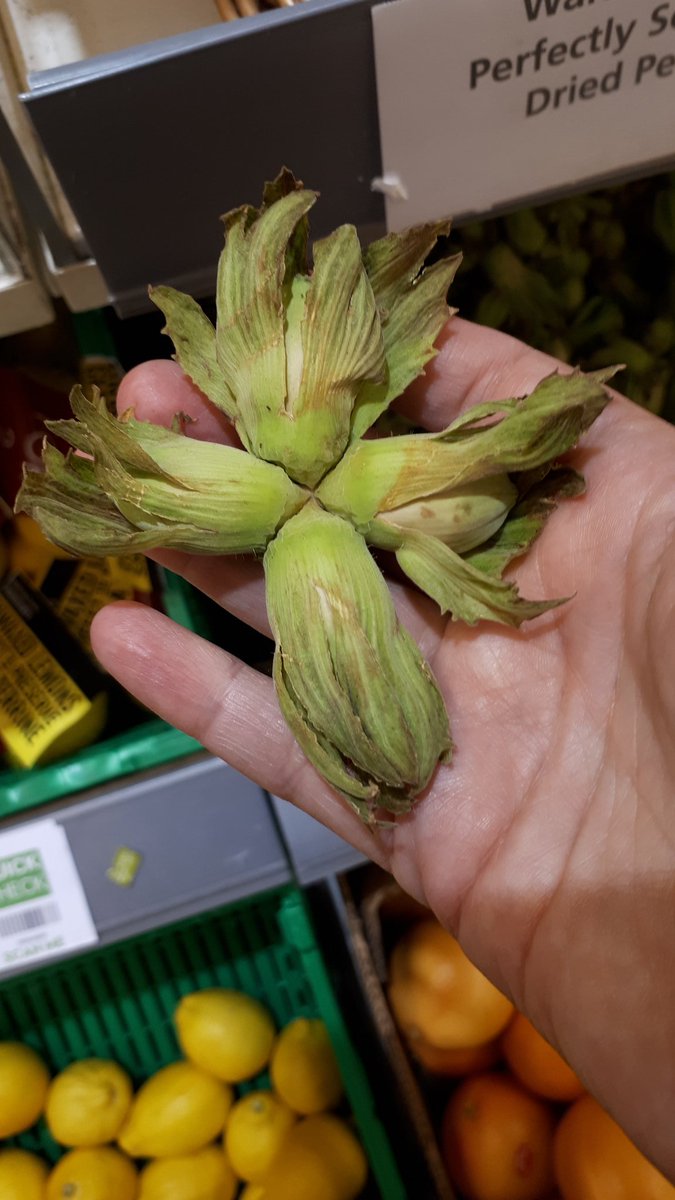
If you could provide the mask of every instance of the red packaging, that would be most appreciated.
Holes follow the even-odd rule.
[[[38,382],[28,375],[16,370],[0,367],[0,498],[12,509],[22,478],[22,467],[24,462],[37,469],[41,467],[40,452],[45,431],[44,420],[66,418],[71,416],[67,394]]]

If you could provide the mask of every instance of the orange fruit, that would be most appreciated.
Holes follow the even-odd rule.
[[[395,1018],[406,1037],[411,1040],[420,1037],[439,1049],[465,1049],[483,1045],[501,1033],[514,1013],[513,1005],[470,961],[454,938],[434,920],[426,920],[415,925],[395,946],[389,965],[389,999]]]
[[[675,1188],[640,1152],[616,1123],[591,1096],[585,1095],[571,1106],[562,1118],[555,1135],[554,1158],[557,1183],[564,1200],[624,1200],[675,1200]]]
[[[450,1077],[457,1077],[488,1070],[497,1064],[501,1056],[501,1047],[499,1039],[495,1039],[481,1046],[455,1049],[441,1049],[420,1037],[409,1040],[408,1045],[411,1054],[424,1069],[431,1074]]]
[[[486,1073],[471,1077],[463,1082],[451,1098],[444,1113],[442,1128],[442,1152],[450,1177],[468,1200],[546,1200],[554,1185],[553,1152],[554,1113],[548,1104],[526,1091],[513,1079],[497,1073]]]
[[[517,1013],[501,1038],[503,1053],[512,1072],[520,1082],[537,1094],[556,1101],[573,1101],[583,1094],[585,1089],[575,1073],[563,1058],[534,1027],[526,1017]]]

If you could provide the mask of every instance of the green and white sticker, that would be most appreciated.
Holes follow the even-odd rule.
[[[26,851],[0,858],[0,910],[16,904],[38,899],[51,894],[51,888],[40,852],[36,848]]]
[[[0,833],[0,972],[12,971],[95,944],[98,937],[65,832],[55,820],[47,819],[21,825]]]

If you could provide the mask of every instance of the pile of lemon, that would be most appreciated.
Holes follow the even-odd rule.
[[[36,1155],[16,1148],[0,1149],[0,1197],[4,1200],[235,1200],[355,1200],[364,1187],[368,1171],[366,1157],[348,1122],[330,1111],[340,1104],[343,1091],[338,1065],[323,1021],[301,1016],[277,1032],[269,1011],[257,1000],[236,990],[213,987],[184,996],[175,1012],[176,1031],[184,1058],[159,1070],[134,1093],[130,1078],[118,1063],[91,1058],[72,1063],[52,1079],[40,1056],[25,1044],[0,1042],[0,1137],[9,1138],[28,1129],[43,1117],[54,1140],[68,1149],[53,1168]],[[271,1087],[237,1095],[234,1089],[268,1069]]]

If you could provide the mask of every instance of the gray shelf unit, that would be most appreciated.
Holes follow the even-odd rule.
[[[365,864],[368,860],[348,843],[308,814],[276,796],[271,796],[271,802],[278,821],[295,877],[302,887],[331,879],[353,868]]]
[[[214,292],[216,261],[223,241],[218,215],[244,201],[258,201],[263,180],[273,177],[284,164],[323,194],[313,217],[313,236],[324,235],[341,222],[353,222],[366,239],[384,232],[383,198],[370,190],[371,179],[381,172],[371,15],[374,0],[311,0],[300,4],[37,73],[22,99],[105,279],[118,314],[125,316],[148,309],[147,284],[165,282],[204,298]]]
[[[220,760],[202,752],[174,764],[60,801],[3,821],[0,828],[25,827],[50,816],[65,830],[101,945],[109,944],[295,881],[302,886],[327,881],[367,861],[364,857],[317,821],[289,803],[270,796]],[[107,874],[118,850],[127,848],[142,856],[136,876],[130,887],[113,882]],[[32,968],[32,964],[3,974],[3,978]]]
[[[65,831],[102,946],[222,906],[254,894],[291,883],[292,872],[265,793],[227,765],[203,752],[176,765],[141,775],[117,785],[79,794],[75,797],[4,822],[2,828],[25,826],[48,817],[54,818]],[[125,847],[141,854],[141,863],[131,886],[121,886],[106,875],[118,850]]]

